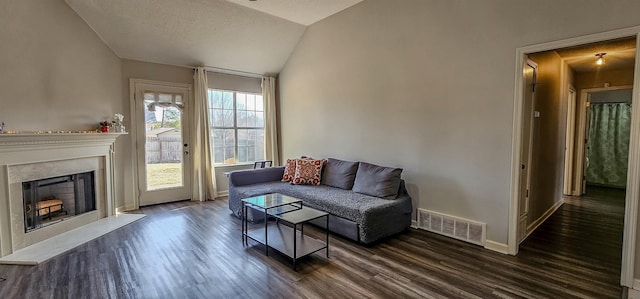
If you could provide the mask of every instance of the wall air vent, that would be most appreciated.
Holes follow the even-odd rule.
[[[486,224],[462,218],[435,212],[423,209],[418,209],[418,228],[450,237],[471,243],[482,246],[485,246],[486,234]]]

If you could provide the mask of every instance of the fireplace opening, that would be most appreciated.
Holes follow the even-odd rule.
[[[85,213],[96,210],[94,179],[94,171],[25,182],[22,182],[24,209],[24,220],[25,232],[29,232],[70,218]]]

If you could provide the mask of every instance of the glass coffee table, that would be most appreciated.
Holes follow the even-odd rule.
[[[293,269],[296,270],[297,259],[314,253],[322,250],[326,250],[326,256],[329,257],[329,234],[328,230],[329,224],[329,220],[328,213],[308,207],[302,205],[302,200],[277,193],[242,199],[243,205],[242,233],[243,245],[248,245],[248,238],[265,245],[265,254],[268,255],[268,248],[274,249],[293,260]],[[325,236],[324,242],[304,234],[304,224],[322,217],[326,217]],[[246,216],[249,208],[253,208],[264,213],[264,227],[261,226],[249,229],[249,224]],[[276,221],[268,222],[268,216],[272,216]]]

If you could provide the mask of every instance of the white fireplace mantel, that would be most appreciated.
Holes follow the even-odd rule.
[[[0,134],[0,152],[4,150],[9,150],[12,148],[32,145],[55,144],[59,145],[68,144],[73,144],[89,142],[92,143],[113,144],[117,137],[127,133],[50,133],[34,134]]]
[[[16,230],[16,211],[22,212],[22,208],[10,197],[16,190],[11,191],[12,169],[17,169],[24,165],[40,163],[57,163],[89,158],[98,159],[104,167],[104,172],[100,175],[104,204],[101,211],[99,211],[100,217],[107,217],[115,215],[114,159],[114,144],[117,137],[127,133],[46,133],[42,134],[0,134],[0,257],[10,254],[23,246],[24,241],[17,239],[16,234],[25,234]],[[73,221],[68,220],[39,230],[28,239],[41,239],[54,236],[69,230]]]

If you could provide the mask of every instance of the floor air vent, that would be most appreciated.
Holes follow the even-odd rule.
[[[470,220],[452,216],[431,211],[422,209],[418,209],[418,228],[433,232],[478,245],[484,246],[486,237],[485,232],[486,228],[486,224]]]

